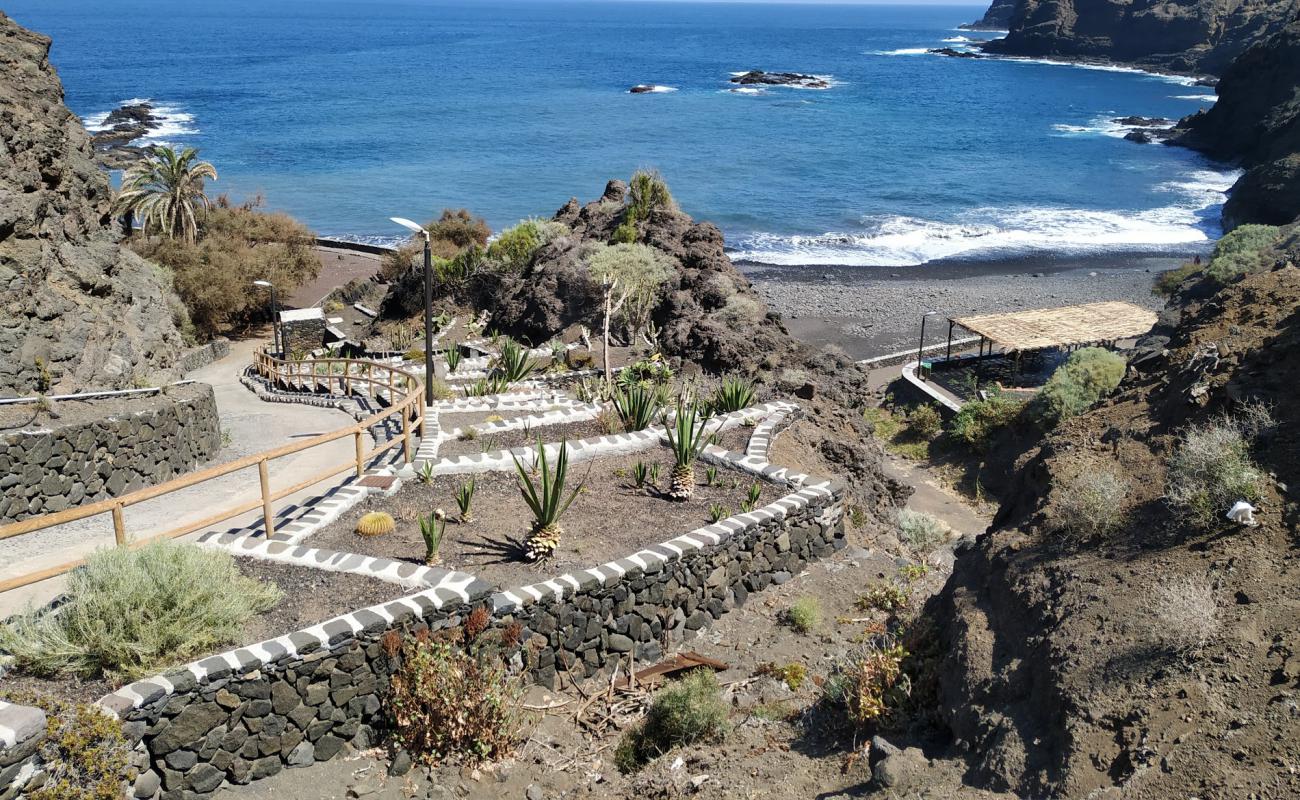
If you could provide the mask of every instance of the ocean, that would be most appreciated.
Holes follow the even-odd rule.
[[[1214,92],[1185,79],[1025,60],[962,59],[926,54],[927,47],[965,47],[987,35],[956,30],[984,10],[974,6],[862,6],[507,0],[229,0],[187,3],[153,0],[7,0],[5,10],[20,23],[49,35],[69,106],[93,128],[112,109],[132,98],[150,98],[168,118],[154,140],[197,148],[221,173],[213,190],[241,200],[258,195],[324,234],[377,242],[402,238],[387,217],[433,218],[442,207],[468,207],[498,229],[530,216],[548,216],[568,198],[597,199],[606,181],[645,166],[661,170],[683,209],[722,228],[734,258],[779,265],[906,266],[942,259],[996,259],[1029,255],[1189,254],[1204,252],[1218,234],[1218,210],[1237,173],[1180,148],[1130,143],[1112,118],[1129,115],[1176,118],[1209,106]],[[730,76],[751,69],[817,74],[831,81],[827,89],[774,88],[736,93]],[[655,84],[659,92],[628,94],[635,84]]]

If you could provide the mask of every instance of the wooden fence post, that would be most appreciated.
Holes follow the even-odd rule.
[[[358,478],[362,477],[364,472],[363,433],[361,429],[357,429],[354,433],[356,468],[356,474]]]
[[[274,520],[271,502],[271,496],[267,462],[263,458],[258,463],[259,476],[263,509],[265,536],[269,538],[274,533]]]
[[[113,506],[112,511],[112,518],[114,530],[115,542],[117,546],[122,546],[126,544],[126,535],[123,512],[123,507],[120,503]]]

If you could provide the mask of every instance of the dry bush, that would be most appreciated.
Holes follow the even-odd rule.
[[[1118,387],[1126,372],[1127,362],[1123,356],[1101,348],[1089,347],[1075,351],[1052,375],[1034,400],[1034,412],[1040,422],[1049,427],[1084,412]]]
[[[1169,461],[1166,495],[1169,505],[1183,517],[1200,526],[1209,526],[1238,500],[1256,502],[1263,493],[1264,475],[1249,455],[1252,437],[1273,423],[1266,407],[1255,405],[1247,413],[1237,417],[1223,415],[1203,424],[1189,428],[1177,445]]]
[[[194,545],[160,541],[137,550],[114,548],[99,550],[88,556],[85,566],[70,573],[66,602],[54,612],[29,610],[0,626],[0,651],[12,654],[19,669],[42,675],[69,673],[88,676],[104,674],[134,678],[236,640],[248,618],[277,604],[282,594],[276,586],[242,576],[227,552],[202,549]]]
[[[224,330],[264,317],[269,308],[269,296],[251,282],[260,279],[271,280],[282,298],[319,274],[320,265],[313,232],[286,214],[261,212],[255,202],[234,207],[223,196],[204,218],[197,243],[159,237],[133,236],[127,243],[136,253],[167,268],[174,288],[184,305],[199,337],[209,338]]]
[[[786,620],[795,631],[806,634],[811,632],[820,625],[822,618],[822,608],[817,598],[810,596],[805,596],[797,599],[786,612]]]
[[[1155,636],[1166,645],[1177,650],[1190,650],[1202,647],[1217,631],[1220,625],[1218,604],[1214,596],[1213,589],[1205,579],[1187,576],[1173,579],[1162,578],[1151,590],[1150,601],[1154,616],[1153,625]]]
[[[1052,491],[1055,511],[1049,525],[1055,530],[1086,535],[1105,533],[1117,528],[1124,519],[1125,508],[1124,504],[1130,488],[1129,481],[1110,468],[1098,465],[1086,464],[1077,466],[1054,484]]]
[[[462,647],[453,642],[436,640],[424,632],[407,641],[403,647],[401,667],[392,679],[387,707],[397,741],[415,758],[431,766],[453,757],[471,765],[494,760],[507,754],[517,742],[522,722],[519,700],[521,690],[518,681],[508,675],[497,650],[470,644]]]
[[[902,662],[908,655],[905,649],[890,636],[882,635],[856,648],[835,665],[823,688],[823,700],[841,710],[854,726],[861,726],[885,716],[910,694],[910,681],[902,669]]]
[[[903,508],[897,512],[897,522],[901,540],[918,553],[926,553],[946,541],[951,531],[948,525],[930,514]]]
[[[430,232],[430,250],[435,259],[450,261],[469,249],[485,247],[491,234],[490,228],[482,218],[474,217],[467,209],[444,209],[438,219],[427,224],[424,228]],[[394,282],[410,267],[421,263],[423,248],[423,236],[416,235],[400,248],[384,255],[381,260],[380,275],[385,282]]]

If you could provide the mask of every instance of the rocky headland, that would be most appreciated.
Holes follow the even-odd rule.
[[[1017,6],[1017,0],[994,0],[989,8],[980,20],[959,26],[961,29],[977,31],[1001,31],[1009,29],[1013,15]]]
[[[1134,3],[1121,0],[1018,0],[1009,16],[1008,36],[985,44],[988,52],[1019,56],[1105,59],[1175,72],[1220,74],[1236,57],[1255,44],[1267,40],[1294,18],[1300,5],[1296,0],[1242,3],[1231,0],[1177,0],[1161,3]],[[989,12],[1006,17],[1005,2],[996,2]]]
[[[50,39],[25,29],[0,13],[0,138],[8,146],[0,152],[0,395],[128,387],[172,367],[184,344],[173,320],[178,304],[161,269],[119,246],[108,177],[95,163],[91,141],[78,118],[64,105],[62,85],[49,60]]]

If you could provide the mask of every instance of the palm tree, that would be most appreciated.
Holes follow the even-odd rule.
[[[152,148],[152,154],[125,170],[122,188],[115,201],[114,213],[142,216],[144,231],[155,230],[170,238],[180,237],[191,243],[197,238],[198,215],[209,208],[210,203],[204,192],[204,178],[217,179],[217,172],[209,162],[198,161],[196,148],[186,148],[178,154],[172,147],[159,145]]]

